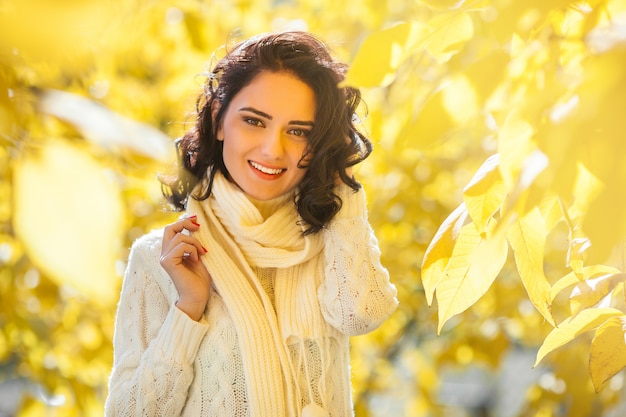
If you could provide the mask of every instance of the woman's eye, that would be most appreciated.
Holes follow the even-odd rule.
[[[309,130],[303,129],[291,129],[290,132],[292,135],[300,137],[308,137],[310,132]]]
[[[263,127],[263,123],[260,119],[247,117],[243,119],[245,123],[249,124],[254,126]]]

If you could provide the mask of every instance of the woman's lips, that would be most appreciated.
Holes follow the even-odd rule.
[[[262,173],[269,175],[278,175],[286,171],[286,169],[276,168],[272,168],[264,166],[256,162],[252,161],[248,161],[251,166]]]

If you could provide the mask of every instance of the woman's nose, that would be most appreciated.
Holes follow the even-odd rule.
[[[282,132],[278,131],[273,131],[269,130],[263,141],[262,147],[262,151],[265,156],[272,159],[279,159],[283,156],[284,152],[284,148],[283,137]]]

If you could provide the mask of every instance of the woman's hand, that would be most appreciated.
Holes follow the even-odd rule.
[[[202,317],[209,298],[211,285],[211,278],[200,257],[204,255],[207,251],[201,244],[199,240],[184,233],[185,230],[192,232],[197,231],[201,225],[196,222],[196,216],[183,218],[175,223],[166,226],[164,230],[160,263],[172,280],[178,292],[179,296],[176,306],[192,318],[197,321]]]

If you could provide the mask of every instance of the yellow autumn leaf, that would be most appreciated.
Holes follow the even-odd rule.
[[[611,318],[601,325],[596,332],[590,347],[589,368],[595,391],[599,392],[604,383],[626,367],[626,316],[620,316]]]
[[[425,48],[434,59],[439,63],[445,63],[463,47],[465,42],[469,41],[474,36],[474,26],[471,18],[468,13],[460,11],[454,11],[449,13],[437,14],[428,22],[429,31],[425,34],[423,38],[417,40],[419,48]]]
[[[569,247],[566,258],[567,262],[567,266],[569,266],[577,276],[581,276],[585,261],[584,256],[586,251],[591,247],[591,243],[589,239],[585,237],[570,237]],[[572,233],[575,233],[579,226],[575,225],[574,228]]]
[[[511,218],[525,215],[531,209],[540,205],[544,198],[544,185],[537,179],[547,168],[549,162],[547,156],[539,150],[535,150],[521,161],[520,169],[517,173],[514,185],[507,195],[502,212],[502,218]]]
[[[550,231],[564,218],[558,196],[553,195],[548,195],[540,201],[538,207],[543,217],[546,231]]]
[[[602,191],[598,198],[592,201],[582,223],[582,229],[589,238],[591,243],[591,247],[588,256],[591,261],[601,262],[607,259],[619,244],[626,240],[626,194],[624,194],[624,184],[626,184],[626,173],[623,179],[621,178],[617,181],[613,181],[611,186]],[[622,162],[621,170],[626,171]]]
[[[51,406],[46,404],[36,397],[27,394],[22,400],[21,408],[19,412],[20,417],[38,417],[47,415],[56,416],[66,415],[67,416],[72,416],[76,415],[71,404],[68,405],[64,404],[63,405],[55,404],[54,412],[51,412]],[[59,397],[52,396],[53,403],[58,403]]]
[[[577,174],[572,195],[575,199],[568,209],[569,216],[573,219],[577,220],[583,217],[588,210],[590,202],[591,202],[600,194],[602,189],[604,186],[600,180],[596,177],[580,162],[577,166]]]
[[[440,332],[443,326],[451,317],[464,311],[481,298],[488,290],[502,268],[506,260],[508,252],[508,245],[502,233],[488,235],[483,240],[472,222],[462,228],[443,276],[436,288],[436,296],[438,304],[439,318],[438,332]],[[494,221],[490,228],[492,230],[496,229]]]
[[[626,78],[624,77],[623,64],[626,60],[626,50],[623,46],[623,39],[615,43],[615,35],[604,38],[608,43],[596,46],[596,53],[586,60],[583,67],[585,76],[584,81],[579,87],[580,107],[570,127],[574,140],[571,152],[580,155],[579,160],[602,185],[597,196],[589,195],[593,199],[587,206],[582,223],[582,229],[592,244],[586,257],[593,262],[601,262],[608,258],[618,244],[626,239],[626,199],[624,195],[624,183],[626,183],[626,169],[623,152],[617,151],[623,147],[623,109],[626,104]],[[589,143],[594,143],[590,148]]]
[[[444,102],[444,93],[447,89],[447,87],[429,96],[420,107],[418,112],[414,115],[410,115],[401,130],[396,141],[396,146],[401,147],[414,147],[418,149],[429,149],[434,147],[444,139],[454,127],[455,123]],[[414,111],[407,107],[407,110]]]
[[[594,306],[612,292],[618,284],[626,281],[626,273],[616,273],[603,275],[583,281],[575,285],[570,296],[570,308],[572,316],[579,314],[581,310]]]
[[[446,10],[457,9],[461,7],[466,0],[419,0],[419,2],[424,4],[434,9],[439,10]]]
[[[452,120],[457,125],[463,125],[475,119],[480,110],[478,92],[475,86],[467,76],[459,74],[455,74],[448,78],[442,91],[442,104]]]
[[[174,158],[174,148],[171,138],[153,126],[127,118],[103,106],[96,101],[71,93],[54,90],[44,90],[38,93],[38,108],[44,113],[54,116],[75,127],[84,138],[104,148],[116,151],[120,149],[129,149],[141,155],[163,162],[172,162]]]
[[[582,271],[582,276],[580,277],[573,271],[560,278],[552,287],[551,294],[551,299],[553,300],[564,290],[571,287],[584,280],[603,274],[616,274],[620,273],[619,269],[613,267],[602,265],[589,265],[591,266],[584,267]]]
[[[365,39],[352,63],[343,84],[361,87],[367,87],[388,86],[395,78],[395,71],[410,52],[426,50],[432,57],[440,63],[444,63],[460,50],[460,47],[474,36],[473,23],[468,14],[463,12],[454,12],[446,14],[437,14],[425,25],[419,22],[404,22],[371,34]]]
[[[393,80],[395,76],[394,72],[405,57],[405,47],[410,34],[414,26],[412,23],[404,22],[374,33],[370,35],[364,40],[357,53],[348,71],[344,84],[359,87],[371,87],[384,86],[390,84]]]
[[[0,51],[13,51],[18,50],[29,58],[50,62],[71,63],[75,68],[78,63],[77,59],[103,46],[103,39],[108,33],[107,29],[113,22],[121,2],[116,0],[105,2],[90,0],[81,1],[61,0],[51,2],[44,0],[9,0],[0,5]]]
[[[439,333],[446,320],[456,314],[460,313],[473,304],[475,300],[469,301],[465,296],[465,291],[461,291],[463,282],[466,281],[471,261],[471,256],[476,250],[481,241],[480,235],[472,222],[462,227],[454,245],[452,253],[436,287],[436,295],[438,303],[439,315]],[[464,301],[468,303],[461,308],[458,307],[458,304]],[[467,289],[467,285],[462,288]]]
[[[598,308],[596,309],[588,309],[581,311],[581,313],[574,317],[570,317],[549,333],[538,351],[536,361],[534,366],[537,366],[546,355],[558,348],[568,343],[578,336],[588,331],[595,329],[611,318],[624,315],[621,311],[613,308]]]
[[[543,266],[544,249],[546,241],[547,232],[545,228],[545,223],[539,209],[535,208],[517,221],[512,223],[508,228],[507,238],[513,250],[517,268],[530,300],[537,309],[550,324],[555,325],[551,310],[550,285],[544,273]]]
[[[516,183],[524,164],[524,160],[536,149],[536,145],[531,140],[534,133],[534,129],[532,125],[522,117],[519,111],[512,111],[506,118],[498,134],[498,152],[500,155],[500,169],[504,181],[508,188],[512,189]]]
[[[477,171],[474,176],[464,189],[464,201],[470,216],[474,222],[478,232],[482,234],[489,220],[501,205],[506,193],[506,189],[499,170],[499,154],[494,154],[487,159]]]
[[[429,245],[423,259],[421,269],[421,278],[428,304],[431,305],[434,293],[438,283],[442,280],[457,239],[466,220],[468,215],[465,204],[461,203],[448,217],[441,225]]]
[[[118,241],[123,226],[124,210],[118,189],[106,175],[98,162],[85,152],[60,141],[50,141],[36,154],[26,154],[16,162],[14,177],[14,202],[15,208],[14,225],[16,233],[23,243],[27,253],[33,262],[61,286],[66,285],[73,287],[96,302],[111,303],[117,295],[118,288],[112,278],[116,277],[114,265],[118,254]]]

